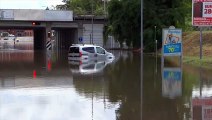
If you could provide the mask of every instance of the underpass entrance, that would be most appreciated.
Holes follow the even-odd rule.
[[[52,28],[51,30],[53,31],[51,39],[46,39],[48,38],[46,34],[48,32],[45,27],[17,27],[13,28],[9,27],[6,27],[2,28],[1,26],[0,31],[0,48],[2,49],[13,48],[19,50],[45,50],[47,41],[50,40],[52,47],[51,49],[56,50],[68,50],[69,46],[74,43],[77,39],[77,28]],[[5,36],[5,33],[7,33],[7,36]],[[4,48],[5,45],[9,45],[5,47]]]
[[[68,50],[70,45],[76,42],[73,42],[77,40],[77,29],[75,28],[53,28],[53,29],[55,32],[55,36],[53,38],[53,43],[54,49],[61,50]]]

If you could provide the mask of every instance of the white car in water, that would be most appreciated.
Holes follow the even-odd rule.
[[[103,48],[99,46],[91,44],[73,44],[73,45],[69,47],[68,58],[68,60],[75,61],[88,62],[92,60],[110,60],[115,58],[113,54],[107,51]]]

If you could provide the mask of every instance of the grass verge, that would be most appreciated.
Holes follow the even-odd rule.
[[[211,69],[212,71],[212,57],[203,57],[201,60],[198,55],[198,57],[196,56],[183,56],[183,64],[191,65],[195,67],[200,67],[208,69]],[[166,60],[170,62],[174,63],[174,65],[179,65],[179,62],[180,58],[175,56],[173,57],[165,57]]]
[[[212,58],[210,57],[203,57],[201,60],[199,57],[193,56],[183,56],[183,63],[191,65],[198,67],[204,67],[202,68],[212,69]]]

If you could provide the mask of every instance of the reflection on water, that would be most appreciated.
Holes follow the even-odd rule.
[[[145,120],[150,120],[154,119],[161,120],[211,120],[212,118],[212,99],[211,101],[212,95],[212,77],[211,70],[200,68],[193,67],[185,64],[181,67],[176,67],[175,64],[165,60],[167,67],[165,66],[161,68],[160,62],[155,65],[156,62],[155,57],[145,56],[144,59],[144,82],[143,84],[144,90],[142,98],[143,100],[142,105],[143,103],[142,112],[143,110],[142,117]],[[157,61],[161,61],[160,60],[159,56]]]
[[[109,64],[113,62],[113,60],[111,60],[105,59],[107,60],[102,61],[104,60],[92,60],[88,62],[74,61],[69,61],[70,71],[71,69],[72,74],[97,74],[103,73],[104,68]]]
[[[140,83],[140,68],[138,67],[140,63],[140,57],[127,52],[115,52],[116,58],[112,63],[94,61],[96,62],[91,65],[79,66],[71,65],[67,59],[67,52],[57,52],[49,51],[45,52],[41,51],[20,51],[8,50],[7,53],[0,51],[0,54],[6,54],[12,55],[9,60],[3,56],[0,56],[1,61],[0,74],[0,120],[12,120],[16,119],[25,120],[141,120]],[[72,70],[76,70],[91,68],[87,66],[94,66],[97,71],[93,72],[93,68],[88,74],[77,74]]]
[[[33,44],[34,46],[33,41],[33,37],[11,37],[7,38],[8,37],[4,38],[0,38],[0,50],[33,50]]]
[[[104,107],[103,100],[98,98],[87,98],[82,95],[78,94],[75,89],[71,87],[64,88],[59,88],[53,87],[55,88],[33,88],[11,89],[5,89],[0,91],[0,98],[1,106],[0,110],[1,114],[0,113],[0,118],[6,120],[14,120],[18,118],[22,120],[78,120],[97,119],[106,120],[110,120],[115,118],[115,110],[120,106],[117,104],[106,104],[111,107]]]
[[[163,68],[162,71],[163,72],[162,75],[162,92],[163,96],[168,96],[166,97],[174,98],[178,96],[181,96],[182,94],[182,72],[181,68]]]
[[[211,120],[212,118],[212,98],[210,97],[201,97],[199,98],[193,98],[192,101],[192,118],[195,120]]]

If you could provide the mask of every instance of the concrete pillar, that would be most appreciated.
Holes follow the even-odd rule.
[[[61,31],[59,31],[58,40],[59,45],[58,43],[58,48],[60,51],[61,47]]]
[[[60,31],[58,31],[57,34],[57,47],[59,51],[60,48]]]
[[[56,36],[56,47],[58,51],[59,49],[59,31],[57,29]]]

